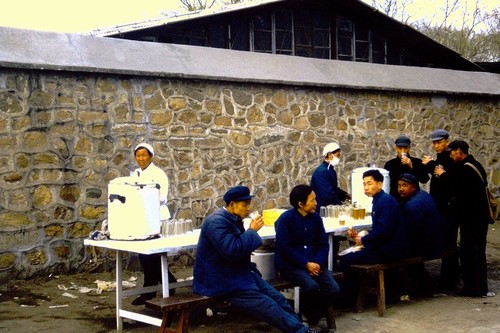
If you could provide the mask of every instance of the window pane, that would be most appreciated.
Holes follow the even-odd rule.
[[[254,50],[257,52],[261,52],[272,53],[273,49],[272,48],[272,44],[271,17],[269,13],[264,15],[257,15],[253,17],[254,39]]]
[[[308,57],[312,57],[311,48],[307,47],[296,47],[295,52],[296,56]]]
[[[359,24],[356,24],[355,33],[356,40],[368,41],[369,39],[369,29]]]
[[[314,33],[314,46],[325,47],[329,47],[330,43],[330,34],[328,30],[315,30]]]
[[[292,11],[287,11],[279,10],[275,12],[275,26],[277,30],[290,30],[291,32],[292,26]]]
[[[272,52],[272,43],[271,32],[258,31],[254,31],[254,47],[255,51],[261,51]]]
[[[364,61],[368,62],[369,60],[369,43],[367,42],[358,42],[357,40],[356,45],[356,61]]]
[[[253,21],[254,29],[257,30],[263,30],[270,31],[271,29],[271,19],[270,14],[265,14],[267,15],[257,15],[253,17]]]
[[[276,50],[286,50],[291,52],[292,48],[292,36],[291,31],[287,31],[283,32],[279,31],[276,31]]]
[[[380,36],[376,34],[372,34],[372,62],[374,63],[378,63],[383,64],[386,62],[385,57],[386,59],[385,50],[385,43],[384,39]]]
[[[311,31],[306,29],[296,29],[295,34],[295,41],[297,46],[311,46],[312,44]]]
[[[250,51],[249,44],[249,27],[248,29],[249,24],[248,20],[244,19],[234,19],[230,24],[230,28],[229,47],[230,49],[246,51]]]
[[[352,51],[351,44],[352,40],[349,38],[339,38],[338,43],[338,55],[339,57],[342,55],[352,56]]]
[[[314,51],[313,56],[314,58],[325,59],[330,59],[330,49],[328,48],[315,48]]]
[[[339,32],[340,35],[340,33],[344,34],[351,35],[353,30],[352,23],[352,21],[344,18],[343,17],[339,17],[337,20],[337,28]]]
[[[208,30],[209,36],[208,35],[209,41],[209,46],[211,47],[222,48],[226,48],[226,32],[225,25],[219,25],[213,24],[211,25],[210,25]]]

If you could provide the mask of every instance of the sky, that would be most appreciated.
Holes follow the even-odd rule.
[[[180,12],[184,10],[180,4],[179,0],[45,0],[11,0],[7,3],[3,3],[0,13],[0,26],[4,26],[27,29],[71,33],[88,32],[98,28],[107,28],[128,23],[157,18],[162,12],[175,11]],[[440,11],[439,9],[446,0],[413,0],[414,2],[407,10],[413,21],[423,18],[430,20]],[[500,8],[499,0],[479,0],[486,10],[490,11],[495,7]],[[461,9],[474,4],[476,0],[461,0]],[[364,0],[367,4],[371,4],[371,0]]]

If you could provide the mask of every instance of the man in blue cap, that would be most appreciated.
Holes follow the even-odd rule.
[[[265,321],[287,333],[320,332],[309,330],[301,321],[284,296],[262,278],[260,273],[250,259],[253,251],[262,245],[262,239],[257,233],[263,226],[263,217],[259,216],[252,219],[249,228],[245,231],[242,219],[249,215],[252,197],[247,186],[237,186],[228,190],[223,198],[227,206],[219,209],[207,217],[202,226],[201,232],[197,247],[193,273],[193,293],[209,296],[221,296],[237,309],[243,310],[249,315]]]
[[[431,133],[430,138],[434,149],[437,154],[435,160],[430,156],[424,156],[422,161],[427,171],[431,176],[429,195],[434,199],[444,224],[444,241],[445,251],[456,252],[457,254],[442,259],[440,288],[444,291],[454,291],[460,280],[460,268],[457,245],[458,233],[458,223],[456,215],[455,183],[452,178],[457,167],[450,156],[449,143],[449,133],[444,129],[437,129]]]
[[[429,176],[420,158],[410,156],[411,142],[410,138],[404,135],[402,135],[396,138],[394,149],[398,156],[390,160],[385,163],[384,168],[389,171],[390,183],[390,194],[397,200],[401,200],[398,191],[398,179],[401,174],[405,173],[414,175],[419,182],[423,184],[429,182]]]
[[[399,177],[397,185],[398,190],[401,199],[400,203],[409,238],[412,256],[420,256],[429,259],[439,258],[442,254],[443,247],[442,233],[443,235],[443,224],[435,203],[431,196],[419,187],[419,183],[415,176],[407,173],[402,173]],[[424,296],[429,296],[433,294],[432,281],[423,263],[416,263],[405,267],[405,269],[414,282],[415,291]]]

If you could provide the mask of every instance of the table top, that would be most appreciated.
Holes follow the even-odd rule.
[[[144,240],[98,240],[84,239],[84,245],[89,246],[95,246],[114,250],[125,251],[144,254],[150,254],[170,252],[177,252],[181,250],[187,250],[196,248],[201,230],[196,228],[194,231],[183,235],[170,236],[166,238],[159,238]],[[340,235],[346,233],[349,228],[361,229],[371,227],[371,217],[367,216],[364,220],[353,220],[347,221],[346,225],[340,226],[337,221],[330,219],[324,220],[325,229],[328,234]],[[263,226],[258,233],[262,239],[275,239],[275,231],[274,226]]]

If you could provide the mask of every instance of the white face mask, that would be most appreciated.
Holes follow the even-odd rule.
[[[329,165],[333,167],[337,166],[339,164],[340,160],[337,156],[334,156],[330,161]]]

